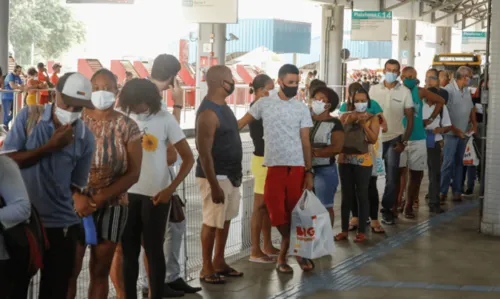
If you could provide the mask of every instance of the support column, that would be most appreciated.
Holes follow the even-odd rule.
[[[399,32],[398,36],[399,40],[399,44],[398,59],[402,66],[415,66],[415,57],[416,35],[416,20],[399,20]]]
[[[226,24],[214,24],[213,30],[214,36],[214,44],[213,49],[214,53],[214,57],[217,58],[219,66],[220,65],[225,65],[226,49]]]
[[[497,183],[500,178],[500,173],[498,170],[500,166],[500,161],[498,158],[499,153],[495,149],[500,148],[500,101],[494,100],[500,97],[500,34],[489,34],[491,44],[490,49],[491,63],[489,67],[489,99],[487,111],[487,127],[486,146],[485,195],[482,209],[481,232],[489,235],[500,236],[500,202],[498,199],[500,195],[500,184]],[[491,21],[488,25],[493,30],[500,27],[500,5],[491,5],[490,1],[491,9]]]
[[[198,108],[203,98],[205,97],[207,89],[206,83],[202,79],[204,74],[208,71],[210,58],[207,63],[203,66],[201,66],[201,57],[207,58],[211,57],[213,51],[213,58],[217,58],[218,64],[225,65],[226,43],[226,24],[199,24],[198,33],[198,43],[196,65],[196,87],[197,87],[195,108]],[[210,45],[210,47],[204,47],[204,45]],[[211,39],[213,33],[213,41]]]
[[[338,86],[342,85],[342,63],[340,55],[343,47],[344,14],[344,6],[336,6],[324,5],[322,8],[322,25],[321,44],[320,67],[320,79],[322,79],[329,85],[335,85],[334,89],[340,96],[342,88]]]
[[[452,28],[450,27],[436,27],[436,45],[437,43],[436,51],[436,55],[442,54],[446,54],[451,52],[452,32]]]
[[[9,45],[8,31],[9,25],[9,0],[0,0],[0,67],[2,70],[4,75],[8,73],[8,67]]]

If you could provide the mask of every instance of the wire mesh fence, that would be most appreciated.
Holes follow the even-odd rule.
[[[186,202],[186,231],[184,237],[180,264],[183,265],[183,275],[187,281],[197,278],[202,266],[202,257],[200,235],[202,224],[202,202],[199,188],[196,182],[194,167],[177,191]],[[232,220],[226,247],[226,257],[229,262],[242,258],[249,254],[251,244],[250,239],[250,220],[253,209],[253,187],[254,183],[250,169],[251,159],[254,148],[251,141],[245,141],[242,143],[243,151],[243,182],[240,190],[242,197],[239,214],[237,218]],[[86,299],[90,280],[89,275],[89,267],[90,251],[87,249],[83,264],[82,270],[79,276],[77,284],[77,299]],[[32,281],[30,293],[30,298],[36,298],[39,290],[39,273]],[[144,271],[142,271],[138,281],[138,294],[143,286]],[[110,287],[109,298],[116,298],[116,291],[110,281]],[[195,148],[192,149],[196,159],[198,154]],[[277,232],[274,232],[273,237],[277,240]]]

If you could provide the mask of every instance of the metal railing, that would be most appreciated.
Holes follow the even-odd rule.
[[[185,213],[186,217],[186,231],[184,235],[183,242],[184,243],[181,263],[183,270],[183,275],[187,281],[197,278],[202,266],[202,257],[200,236],[202,224],[202,201],[200,192],[196,180],[194,167],[178,189],[178,193],[187,201]],[[229,262],[240,259],[248,255],[251,246],[250,231],[250,220],[253,209],[253,189],[254,181],[250,169],[250,163],[254,148],[252,142],[248,141],[242,143],[243,151],[243,182],[240,188],[242,198],[238,217],[232,220],[226,247],[226,257]],[[89,285],[89,267],[90,251],[87,250],[84,260],[82,269],[77,282],[77,299],[86,299]],[[36,298],[39,290],[39,273],[32,281],[30,294],[30,298]],[[111,281],[109,296],[115,296],[116,292]],[[272,237],[278,242],[279,236],[275,230]],[[138,290],[140,291],[142,276],[138,281]],[[198,155],[196,149],[192,148],[196,159]]]

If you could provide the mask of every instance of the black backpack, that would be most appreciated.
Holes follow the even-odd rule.
[[[24,268],[24,273],[29,277],[34,276],[38,270],[43,268],[43,257],[44,253],[49,247],[49,245],[45,230],[35,206],[31,205],[31,214],[28,220],[7,229],[0,225],[0,230],[4,238],[5,245],[10,258],[14,265]],[[6,205],[4,199],[0,196],[0,208],[5,207]]]

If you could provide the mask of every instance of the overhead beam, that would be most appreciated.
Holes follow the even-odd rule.
[[[438,11],[451,5],[463,3],[463,2],[467,0],[453,0],[455,1],[447,2],[445,3],[436,7],[435,7],[428,11],[424,12],[421,15],[420,13],[420,17],[423,17],[431,13]]]
[[[474,22],[463,27],[462,28],[463,31],[465,29],[471,27],[481,22],[482,22],[487,19],[487,16],[484,16],[483,18]]]
[[[485,13],[488,11],[486,10],[482,11],[479,11],[472,14],[466,15],[468,14],[463,14],[461,19],[456,18],[454,23],[456,24],[468,18],[472,18]],[[457,13],[456,17],[458,15]]]
[[[385,8],[384,11],[391,11],[397,8],[407,4],[416,1],[414,0],[405,0],[401,2]]]
[[[459,14],[470,9],[484,5],[488,3],[488,0],[485,0],[481,2],[473,5],[467,8],[460,9],[449,13],[444,16],[437,18],[434,21],[434,23],[442,20],[445,19],[450,16],[457,14]]]

